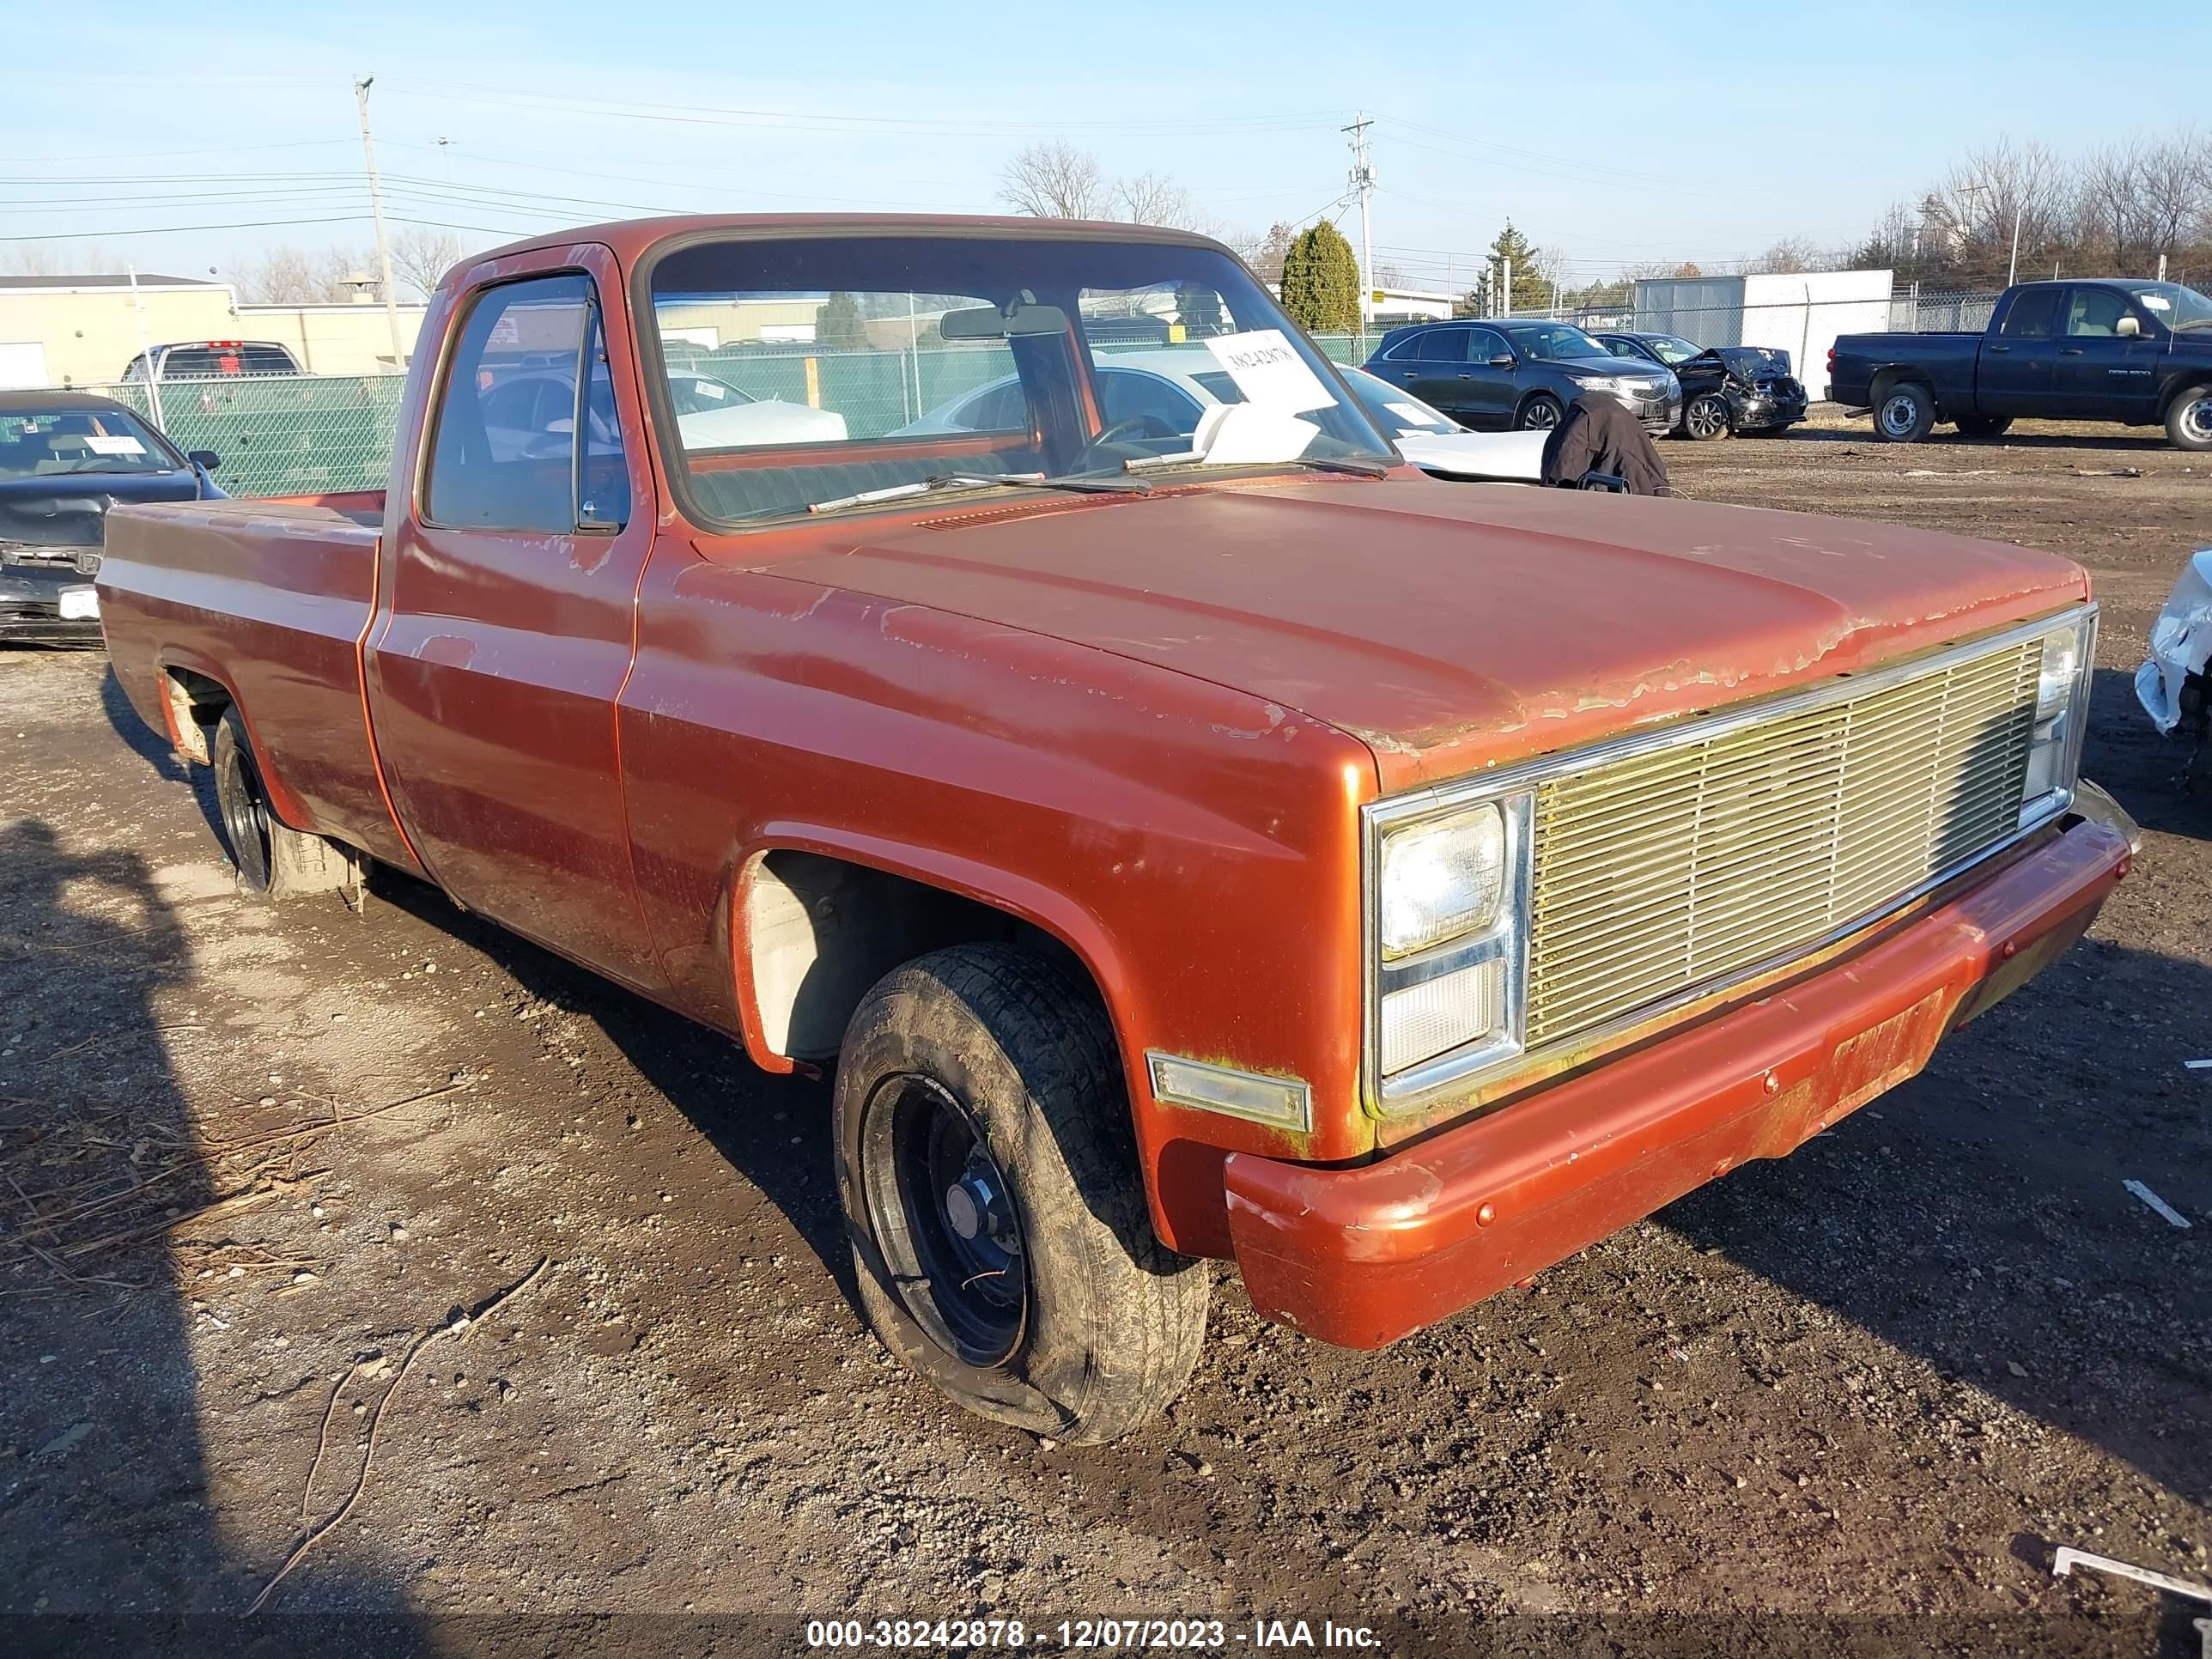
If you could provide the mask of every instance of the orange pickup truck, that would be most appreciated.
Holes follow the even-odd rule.
[[[1780,1156],[1922,1066],[1940,1037],[2020,985],[2081,934],[2131,856],[2125,818],[2076,778],[2096,615],[2081,569],[2039,552],[1887,526],[1648,497],[1430,479],[1403,463],[1336,373],[1227,250],[1182,233],[1040,221],[702,217],[604,226],[513,245],[453,271],[428,309],[384,495],[118,507],[97,587],[116,673],[137,711],[216,779],[240,884],[273,898],[341,887],[374,860],[732,1039],[763,1069],[835,1064],[829,1123],[865,1313],[887,1346],[975,1412],[1079,1442],[1126,1433],[1174,1398],[1202,1344],[1212,1258],[1233,1258],[1259,1311],[1332,1343],[1375,1347],[1467,1307],[1751,1158]]]

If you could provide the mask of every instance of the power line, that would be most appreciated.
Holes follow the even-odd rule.
[[[933,132],[951,136],[1043,136],[1119,134],[1165,136],[1305,131],[1319,119],[1336,118],[1337,111],[1277,112],[1262,116],[1213,118],[1194,120],[1071,120],[1059,117],[1039,120],[995,121],[963,118],[858,115],[699,105],[646,105],[552,93],[500,96],[483,87],[425,81],[396,85],[395,94],[444,102],[447,94],[459,94],[473,106],[483,104],[684,125],[735,125],[787,128],[796,131],[894,134]]]

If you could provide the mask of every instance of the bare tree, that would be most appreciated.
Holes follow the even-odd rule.
[[[999,198],[1018,211],[1033,216],[1127,221],[1218,234],[1218,225],[1197,208],[1187,189],[1161,173],[1150,172],[1119,178],[1108,176],[1093,156],[1061,143],[1030,144],[1016,155],[1002,173]]]
[[[347,278],[368,271],[374,261],[367,252],[335,246],[316,250],[282,244],[265,249],[258,258],[233,262],[240,297],[247,304],[307,304],[342,302],[352,297]]]
[[[1058,142],[1027,145],[1012,158],[1001,175],[999,199],[1019,212],[1038,217],[1098,219],[1112,217],[1116,188],[1103,176],[1094,157]]]
[[[1268,283],[1280,283],[1283,259],[1297,234],[1297,228],[1288,222],[1279,221],[1271,225],[1264,236],[1255,238],[1239,246],[1239,251],[1261,277]]]
[[[53,276],[117,273],[122,270],[124,263],[95,246],[47,241],[0,242],[0,271],[23,276]]]
[[[420,297],[428,300],[448,270],[461,262],[466,252],[462,238],[452,229],[439,227],[407,226],[389,239],[389,252],[397,280],[415,290]]]

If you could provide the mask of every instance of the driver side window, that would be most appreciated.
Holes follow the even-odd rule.
[[[452,527],[570,532],[578,527],[574,459],[576,390],[592,294],[588,277],[574,273],[512,283],[479,295],[462,326],[440,394],[424,490],[424,517],[431,523]]]

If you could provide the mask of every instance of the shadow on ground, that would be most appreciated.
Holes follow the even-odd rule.
[[[201,1398],[193,1341],[220,1337],[192,1306],[195,1276],[253,1259],[229,1237],[222,1164],[199,1139],[167,1054],[182,1028],[162,1026],[155,998],[190,979],[190,949],[175,913],[135,852],[70,853],[48,823],[21,819],[0,829],[0,1626],[13,1652],[234,1653],[245,1641],[237,1620],[274,1564],[240,1560],[222,1540],[202,1426],[210,1414],[246,1403]],[[325,1608],[374,1607],[380,1651],[404,1650],[412,1626],[392,1588],[335,1576],[317,1583],[313,1602]],[[322,1639],[332,1615],[292,1613],[276,1626]]]

